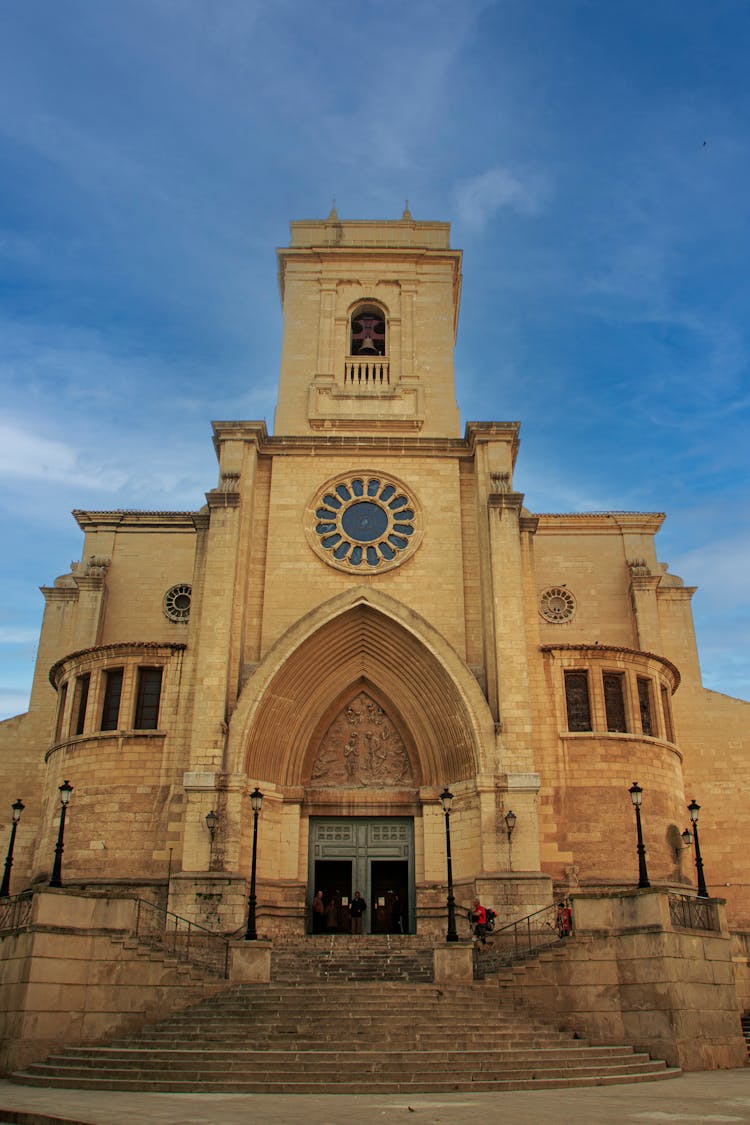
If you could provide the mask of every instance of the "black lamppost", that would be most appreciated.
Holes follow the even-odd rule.
[[[700,807],[694,798],[687,807],[693,827],[694,840],[695,846],[695,862],[697,874],[698,888],[698,896],[706,898],[709,897],[704,877],[702,856],[700,851],[698,827],[698,822]]]
[[[455,900],[453,890],[452,866],[450,832],[450,814],[453,796],[446,785],[440,796],[440,799],[445,818],[448,890],[447,899],[448,921],[446,940],[450,942],[458,942],[455,914]]]
[[[10,837],[3,878],[0,887],[0,899],[8,898],[10,893],[10,874],[13,862],[14,845],[18,822],[25,807],[20,797],[12,806],[12,824]]]
[[[256,877],[258,817],[262,806],[263,795],[257,785],[250,796],[250,800],[254,818],[251,875],[250,889],[248,905],[248,919],[245,940],[257,940],[256,919]]]
[[[64,835],[67,808],[74,787],[66,780],[58,788],[60,796],[61,808],[59,827],[52,874],[49,883],[49,887],[62,887],[61,873]]]
[[[639,875],[638,888],[646,888],[650,887],[645,858],[646,852],[643,840],[640,809],[643,791],[635,780],[629,790],[630,796],[635,809],[637,833],[637,846],[639,869]]]
[[[212,862],[212,853],[215,835],[219,818],[215,811],[212,808],[205,817],[205,821],[210,837],[209,870]]]

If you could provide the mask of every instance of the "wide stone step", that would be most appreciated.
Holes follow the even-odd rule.
[[[468,1063],[462,1066],[448,1066],[440,1070],[440,1081],[453,1083],[463,1081],[527,1081],[533,1079],[554,1079],[584,1077],[606,1077],[657,1072],[657,1068],[647,1064],[635,1062],[614,1066],[549,1066],[542,1069],[532,1065],[503,1068]],[[253,1081],[280,1083],[289,1080],[289,1070],[279,1067],[237,1071],[230,1067],[197,1070],[183,1079],[196,1083],[221,1083]],[[396,1066],[390,1069],[365,1063],[356,1067],[357,1082],[369,1082],[377,1079],[398,1083],[423,1082],[436,1074],[428,1065]],[[167,1067],[136,1070],[125,1068],[114,1068],[108,1072],[107,1078],[115,1083],[134,1079],[165,1082],[180,1081],[181,1076]],[[318,1072],[312,1065],[309,1070],[295,1070],[294,1081],[314,1081],[324,1083],[332,1090],[342,1084],[349,1084],[353,1079],[342,1079],[340,1072],[332,1068]],[[57,1078],[88,1079],[94,1072],[85,1068],[51,1067],[45,1073]]]
[[[135,1062],[141,1066],[145,1063],[169,1061],[175,1068],[192,1068],[206,1059],[219,1062],[234,1061],[241,1062],[260,1059],[268,1065],[278,1061],[288,1065],[290,1058],[304,1057],[304,1053],[297,1049],[293,1052],[272,1048],[265,1050],[176,1048],[159,1050],[111,1047],[72,1047],[49,1058],[45,1064],[33,1064],[37,1066],[78,1064],[84,1061],[93,1065],[102,1062],[109,1066],[116,1066],[123,1062]],[[629,1046],[582,1047],[575,1042],[569,1046],[546,1048],[507,1048],[503,1054],[494,1050],[477,1050],[472,1056],[497,1060],[501,1058],[522,1062],[539,1060],[543,1063],[563,1061],[579,1058],[596,1060],[620,1058],[647,1057],[641,1053],[637,1055]],[[455,1048],[451,1051],[430,1051],[429,1055],[432,1062],[444,1062],[459,1055],[464,1058],[469,1053]],[[328,1061],[328,1055],[339,1062],[345,1052],[332,1052],[310,1049],[310,1055],[322,1063]],[[357,1051],[355,1058],[359,1059],[373,1053]],[[393,1055],[403,1055],[407,1052],[394,1051]],[[383,1052],[377,1052],[377,1057],[382,1058]]]
[[[288,1079],[280,1082],[266,1081],[178,1081],[150,1081],[145,1078],[124,1080],[33,1076],[19,1073],[12,1077],[18,1084],[58,1088],[175,1093],[201,1093],[331,1094],[389,1094],[472,1092],[499,1092],[516,1090],[580,1088],[660,1080],[678,1076],[682,1073],[678,1068],[625,1074],[619,1072],[608,1075],[579,1075],[564,1078],[534,1077],[527,1079],[473,1077],[447,1080],[441,1076],[420,1080],[394,1081],[386,1079],[339,1082],[333,1090],[329,1081],[297,1080]]]

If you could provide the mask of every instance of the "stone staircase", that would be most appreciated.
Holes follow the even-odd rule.
[[[428,983],[423,976],[431,971],[432,947],[416,938],[352,938],[339,936],[286,943],[273,950],[271,983],[235,985],[134,1034],[103,1045],[71,1047],[10,1076],[15,1083],[36,1086],[162,1092],[243,1093],[389,1093],[552,1089],[664,1079],[681,1073],[626,1046],[593,1046],[515,1008],[497,979],[463,985]]]
[[[305,984],[310,981],[341,983],[356,981],[400,981],[406,983],[428,983],[433,981],[433,942],[413,935],[374,935],[363,937],[345,935],[321,936],[286,942],[273,948],[271,965],[271,980],[278,983]]]

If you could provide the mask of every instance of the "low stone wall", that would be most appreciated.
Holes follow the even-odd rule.
[[[718,930],[688,929],[674,925],[670,919],[669,894],[653,889],[610,895],[574,895],[575,936],[556,950],[541,955],[535,963],[515,968],[501,986],[512,989],[516,1002],[581,1033],[597,1044],[627,1043],[686,1071],[744,1066],[747,1055],[741,1032],[731,944],[721,900],[711,900]]]
[[[134,899],[93,897],[46,889],[35,894],[21,929],[0,936],[0,1073],[8,1072],[45,1057],[61,1045],[92,1042],[133,1030],[148,1020],[197,1001],[226,986],[165,955],[147,952],[128,937],[133,928],[136,904]]]
[[[738,931],[731,934],[731,945],[739,1009],[742,1014],[750,1011],[750,932],[744,931]]]

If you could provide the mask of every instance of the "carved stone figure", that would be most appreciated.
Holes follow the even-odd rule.
[[[365,692],[360,692],[331,724],[322,741],[311,770],[311,784],[315,786],[336,787],[388,787],[405,785],[413,782],[413,773],[409,756],[397,730],[380,705]]]

